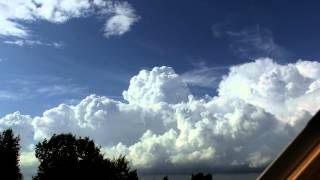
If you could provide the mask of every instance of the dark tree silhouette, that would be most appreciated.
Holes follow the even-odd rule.
[[[205,175],[202,173],[198,173],[194,175],[193,173],[192,176],[191,180],[212,180],[212,175],[210,174]]]
[[[19,137],[15,137],[13,133],[12,129],[7,129],[0,134],[0,165],[1,179],[15,180],[19,180],[22,179],[22,174],[20,173],[19,164],[19,152],[20,148],[19,141],[20,141]]]
[[[138,180],[138,178],[136,170],[130,170],[130,168],[128,165],[129,162],[126,160],[125,156],[121,156],[116,159],[111,160],[111,170],[112,178],[110,179],[115,180],[121,180],[119,179],[128,180]]]
[[[35,180],[67,180],[71,179],[84,180],[94,179],[101,180],[105,179],[112,180],[138,180],[137,172],[129,169],[128,162],[123,155],[116,159],[111,160],[109,159],[105,159],[103,155],[100,151],[100,147],[97,147],[93,141],[88,138],[77,138],[70,134],[61,134],[59,135],[53,135],[48,141],[46,138],[43,142],[36,145],[36,156],[39,160],[40,164],[38,168],[38,172],[34,179]]]
[[[168,176],[165,176],[165,178],[164,176],[162,180],[169,180]]]

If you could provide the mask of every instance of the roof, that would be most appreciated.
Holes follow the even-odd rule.
[[[320,110],[308,123],[298,136],[294,139],[276,159],[270,164],[258,178],[258,180],[280,179],[320,179],[320,175],[319,171],[320,167]]]

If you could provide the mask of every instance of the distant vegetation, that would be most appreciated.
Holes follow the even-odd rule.
[[[162,180],[169,180],[167,175],[166,177],[165,175],[165,178],[164,176]]]
[[[117,158],[111,159],[105,158],[99,147],[95,145],[94,141],[88,138],[76,137],[71,134],[55,134],[50,139],[46,139],[36,145],[35,154],[39,161],[40,162],[36,176],[33,177],[34,180],[69,180],[73,179],[82,180],[138,180],[137,171],[130,168],[129,163],[124,155]],[[19,153],[20,147],[19,142],[20,138],[14,135],[12,129],[4,130],[0,135],[0,159],[1,179],[16,180],[21,180],[22,178],[19,167]],[[202,172],[197,174],[192,174],[191,180],[212,180],[211,174],[204,175]],[[163,180],[169,180],[168,176],[164,176]]]
[[[198,173],[196,174],[192,174],[191,179],[192,180],[212,180],[212,176],[211,174],[207,174],[205,175],[202,173]],[[169,180],[168,176],[164,176],[162,180]]]
[[[212,175],[211,174],[207,174],[205,175],[202,173],[198,173],[196,174],[192,174],[192,176],[191,180],[212,180]]]

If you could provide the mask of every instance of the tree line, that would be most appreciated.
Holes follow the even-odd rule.
[[[38,167],[37,173],[33,178],[33,180],[70,180],[74,179],[81,180],[138,180],[137,170],[130,167],[128,161],[125,156],[120,155],[118,158],[109,159],[104,157],[104,155],[101,151],[101,147],[95,145],[94,141],[86,137],[77,137],[71,134],[55,134],[49,139],[45,139],[37,144],[35,148],[35,155],[40,163]],[[0,179],[13,180],[19,180],[23,179],[19,166],[20,146],[19,142],[20,140],[19,136],[15,136],[12,129],[6,129],[0,135]],[[191,180],[212,180],[211,174],[196,173],[192,175]],[[167,180],[169,179],[166,175],[162,180]]]

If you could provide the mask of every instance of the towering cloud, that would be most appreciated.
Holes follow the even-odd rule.
[[[186,84],[183,83],[181,78],[176,74],[172,68],[163,66],[161,67],[156,67],[152,69],[152,71],[143,70],[139,72],[139,74],[131,79],[130,84],[128,90],[123,92],[123,96],[125,100],[126,100],[131,104],[135,104],[146,107],[150,107],[154,105],[159,103],[176,104],[183,101],[186,101],[190,93],[188,89]]]
[[[304,125],[307,120],[320,108],[320,63],[312,61],[300,61],[291,64],[281,65],[270,59],[266,58],[231,67],[229,74],[225,75],[218,87],[218,95],[214,97],[197,97],[191,94],[187,85],[177,73],[170,67],[156,67],[151,70],[142,70],[131,79],[129,89],[123,92],[124,102],[101,96],[91,95],[82,100],[78,105],[72,105],[62,104],[46,111],[41,116],[33,117],[22,115],[17,112],[6,116],[0,119],[0,125],[1,129],[12,127],[20,134],[23,142],[22,164],[32,164],[30,153],[33,144],[38,141],[55,133],[70,132],[83,136],[89,136],[102,146],[107,155],[111,157],[115,155],[125,154],[134,166],[139,168],[140,172],[174,172],[202,170],[234,170],[246,168],[257,168],[265,166]]]

